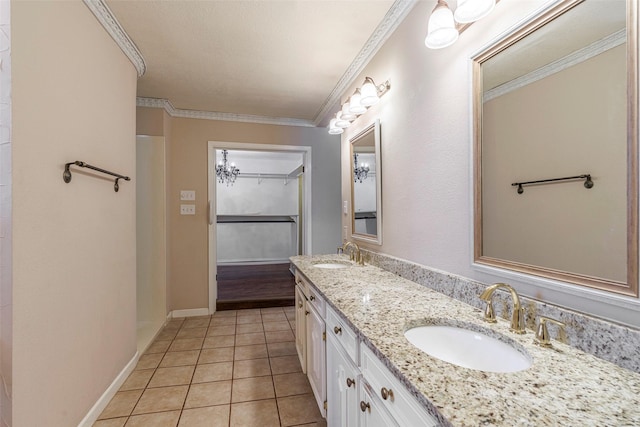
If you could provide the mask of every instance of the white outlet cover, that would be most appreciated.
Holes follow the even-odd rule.
[[[180,207],[180,214],[183,215],[195,215],[195,205],[191,204],[181,204]]]
[[[181,190],[180,193],[180,200],[185,201],[191,201],[195,200],[195,191],[193,190]]]

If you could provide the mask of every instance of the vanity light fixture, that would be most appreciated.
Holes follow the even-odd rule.
[[[493,9],[498,0],[458,0],[455,13],[451,11],[448,4],[443,0],[438,1],[429,18],[428,25],[428,32],[425,41],[425,45],[432,49],[439,49],[447,47],[456,42],[462,27],[464,31],[464,25],[470,24],[488,15]]]
[[[335,118],[330,119],[329,134],[339,134],[343,133],[343,129],[347,127],[360,115],[367,111],[367,108],[378,103],[380,98],[390,89],[390,82],[388,80],[381,84],[377,85],[371,77],[366,77],[362,87],[356,89],[350,98],[342,105],[340,110],[337,112]]]
[[[367,177],[370,169],[368,163],[362,163],[358,166],[358,154],[354,152],[354,182],[362,183]]]
[[[240,170],[236,167],[234,163],[229,163],[227,158],[228,150],[222,150],[222,154],[223,158],[216,166],[216,175],[220,184],[224,183],[228,186],[233,184],[240,173]]]

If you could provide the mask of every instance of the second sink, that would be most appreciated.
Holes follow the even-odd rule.
[[[428,354],[439,359],[463,367],[488,372],[504,373],[521,371],[530,367],[532,363],[531,358],[524,354],[514,347],[499,340],[479,332],[459,327],[443,325],[417,326],[406,331],[404,335],[413,345]]]

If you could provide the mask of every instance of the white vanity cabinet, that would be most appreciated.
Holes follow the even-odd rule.
[[[296,308],[295,322],[296,326],[295,331],[295,340],[296,348],[303,372],[307,373],[306,364],[307,353],[306,332],[306,299],[305,294],[299,284],[296,284],[295,289],[295,310]]]
[[[371,388],[370,385],[361,380],[359,388],[360,396],[359,408],[358,427],[400,427],[400,426],[383,407],[382,404]],[[416,427],[422,424],[416,424],[409,427]]]

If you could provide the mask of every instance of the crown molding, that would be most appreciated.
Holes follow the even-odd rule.
[[[555,61],[522,76],[514,79],[492,89],[487,91],[483,96],[483,102],[487,102],[493,99],[521,88],[580,63],[588,60],[606,51],[616,47],[626,42],[626,28],[608,36]]]
[[[138,78],[145,74],[146,66],[143,56],[125,31],[115,17],[103,0],[83,0],[85,4],[91,11],[108,33],[129,59],[137,70]]]
[[[165,110],[171,117],[188,118],[211,120],[239,122],[278,125],[305,127],[316,127],[315,123],[309,120],[252,115],[195,110],[177,109],[173,106],[169,100],[165,99],[141,97],[137,97],[136,104],[138,107],[161,108]]]
[[[341,103],[341,96],[355,80],[369,62],[391,35],[417,3],[417,0],[396,0],[380,23],[336,85],[326,100],[324,101],[314,119],[314,125],[318,125],[326,116],[329,112],[337,103]]]

